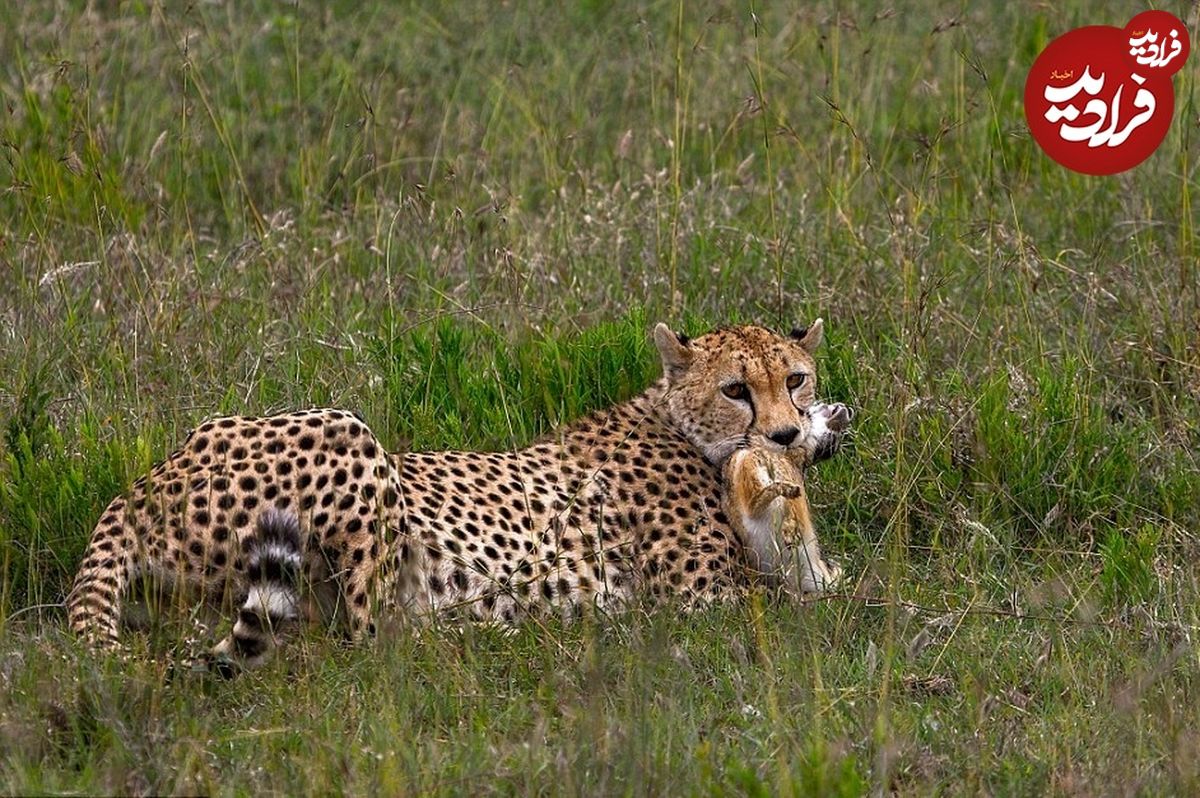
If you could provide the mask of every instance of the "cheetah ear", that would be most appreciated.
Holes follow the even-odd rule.
[[[665,323],[658,323],[654,329],[653,338],[662,358],[664,373],[669,379],[674,379],[685,373],[692,361],[694,352],[689,345],[686,336],[681,336],[673,331]]]
[[[800,346],[810,353],[816,352],[823,340],[823,320],[819,317],[809,327],[798,327],[793,329],[790,336],[797,341]]]

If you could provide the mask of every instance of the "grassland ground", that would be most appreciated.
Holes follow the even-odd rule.
[[[1020,100],[1028,64],[1054,35],[1084,24],[1123,25],[1132,12],[1121,3],[715,4],[270,2],[49,2],[0,6],[0,792],[312,792],[566,794],[1195,793],[1200,785],[1199,606],[1200,284],[1193,199],[1199,153],[1195,58],[1176,78],[1176,119],[1162,148],[1135,171],[1102,180],[1071,173],[1048,160],[1027,136]],[[825,548],[848,568],[850,590],[798,608],[757,601],[688,616],[644,610],[569,626],[525,624],[510,638],[485,629],[388,636],[354,650],[316,634],[266,670],[226,684],[172,667],[193,643],[190,628],[132,637],[134,663],[85,656],[64,634],[60,604],[93,522],[106,502],[209,415],[327,405],[356,409],[396,449],[519,446],[559,422],[635,393],[657,373],[648,330],[660,318],[693,333],[720,322],[755,321],[785,329],[822,315],[828,323],[819,394],[858,409],[851,445],[815,471],[811,490]],[[1196,6],[1169,7],[1197,38]]]

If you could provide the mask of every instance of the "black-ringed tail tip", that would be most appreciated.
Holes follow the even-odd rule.
[[[301,529],[297,516],[289,511],[272,508],[260,514],[255,531],[246,544],[246,575],[248,586],[247,596],[238,611],[238,616],[230,636],[215,648],[212,663],[214,669],[223,676],[230,676],[237,671],[233,663],[240,662],[247,667],[254,667],[262,662],[274,646],[278,635],[288,630],[299,618],[302,557]]]

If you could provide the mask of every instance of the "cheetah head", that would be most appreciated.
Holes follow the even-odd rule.
[[[723,327],[691,340],[660,323],[654,330],[654,340],[662,358],[666,387],[664,399],[669,422],[699,448],[710,462],[720,465],[736,449],[751,445],[790,453],[807,462],[829,451],[849,418],[845,407],[815,404],[816,370],[813,355],[823,339],[823,321],[818,318],[813,324],[784,336],[758,326]],[[836,417],[830,424],[830,407]]]

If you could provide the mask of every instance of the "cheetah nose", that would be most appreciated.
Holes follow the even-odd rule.
[[[795,427],[789,427],[772,432],[768,437],[774,442],[782,446],[788,446],[795,440],[799,433],[799,429]]]

